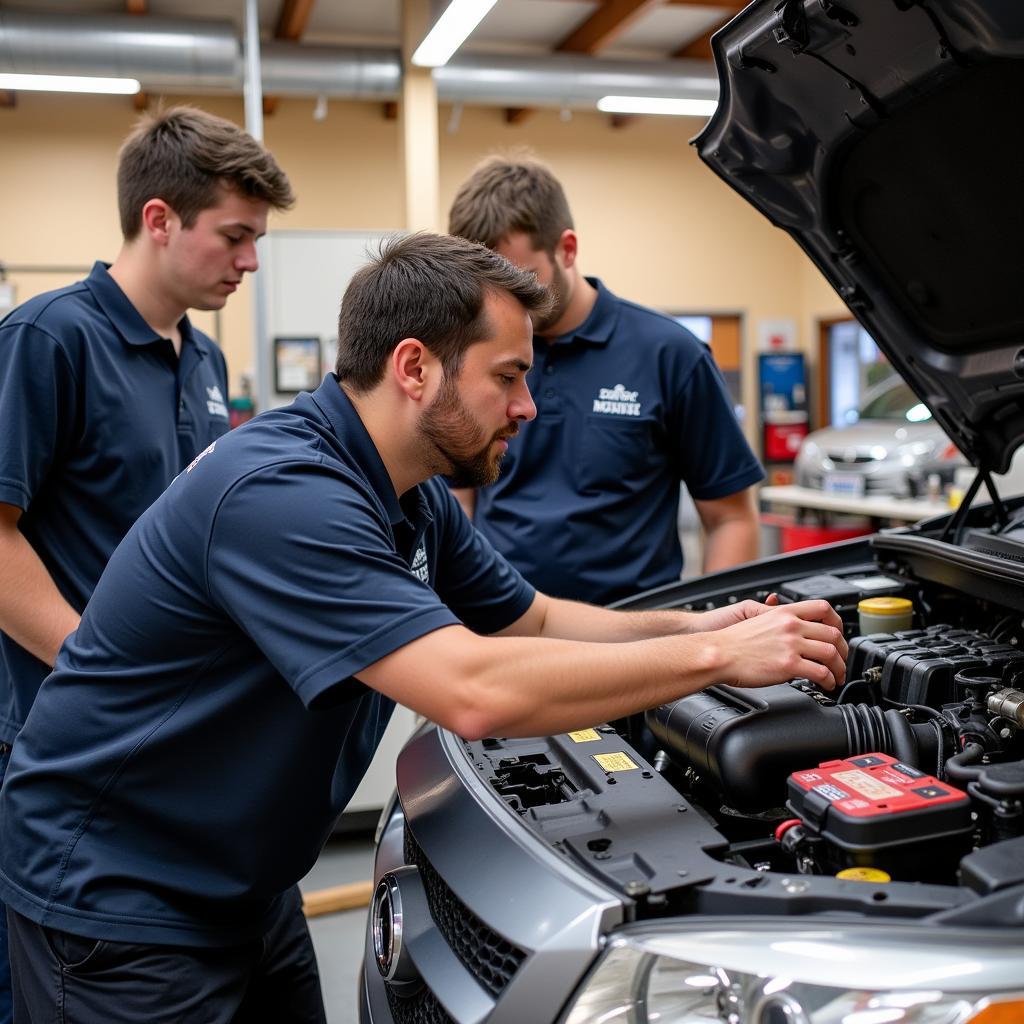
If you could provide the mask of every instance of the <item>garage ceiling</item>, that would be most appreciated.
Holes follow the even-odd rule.
[[[462,49],[468,53],[525,53],[537,55],[568,49],[616,58],[664,58],[672,56],[709,56],[705,38],[745,4],[739,0],[716,4],[682,0],[499,0]],[[311,43],[397,47],[400,40],[400,0],[259,0],[260,24],[267,36],[273,36],[283,16],[301,27],[298,38]],[[241,33],[244,14],[244,0],[94,0],[90,4],[77,0],[36,0],[3,5],[8,8],[43,13],[120,14],[131,11],[167,18],[233,20]],[[587,25],[597,25],[582,42],[590,51],[571,44],[573,35],[586,33]]]

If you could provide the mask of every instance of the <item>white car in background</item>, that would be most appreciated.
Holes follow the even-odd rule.
[[[851,412],[849,425],[819,429],[809,434],[801,444],[795,462],[795,484],[829,493],[858,497],[875,495],[916,498],[945,493],[951,486],[964,492],[974,477],[974,468],[933,418],[931,411],[899,376],[893,375],[869,389],[859,410]],[[1018,451],[1007,474],[994,476],[998,491],[1004,497],[1024,493],[1024,459]]]

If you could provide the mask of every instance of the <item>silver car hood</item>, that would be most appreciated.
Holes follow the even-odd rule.
[[[855,424],[840,428],[824,428],[814,432],[807,438],[825,453],[842,452],[853,452],[880,447],[886,451],[886,457],[894,456],[901,449],[931,441],[939,449],[948,445],[948,440],[940,428],[932,422],[911,424],[890,420],[862,420]]]
[[[756,0],[713,38],[722,91],[718,111],[695,141],[702,160],[803,248],[962,452],[979,468],[1003,473],[1024,436],[1024,0]]]

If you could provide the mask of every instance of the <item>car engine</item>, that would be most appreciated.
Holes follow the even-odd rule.
[[[846,683],[828,694],[801,678],[758,689],[718,684],[639,715],[556,736],[471,740],[425,725],[398,758],[398,800],[383,817],[375,872],[379,882],[367,944],[367,1019],[408,1022],[560,1020],[568,998],[595,999],[632,942],[652,942],[655,955],[697,934],[706,936],[686,955],[704,965],[703,940],[724,943],[711,959],[736,956],[754,989],[765,980],[749,966],[770,954],[772,937],[784,931],[807,956],[820,959],[823,941],[837,957],[931,942],[935,952],[969,940],[994,964],[1004,953],[1015,986],[1024,888],[1024,501],[1011,508],[982,507],[924,524],[765,560],[639,595],[619,607],[702,611],[775,593],[781,603],[824,598],[838,611],[849,645]],[[862,599],[897,598],[909,629],[862,629]],[[708,1019],[802,1020],[806,1017],[732,1016],[719,1007]],[[578,987],[596,962],[607,959],[609,971]],[[895,954],[884,986],[902,979]],[[785,956],[764,977],[790,969]],[[693,983],[712,984],[701,967]]]
[[[952,899],[990,895],[1024,880],[1024,593],[1014,594],[1013,607],[991,600],[1000,590],[975,573],[987,555],[965,555],[976,564],[951,574],[948,557],[928,558],[925,538],[903,539],[897,534],[872,538],[875,549],[894,548],[893,555],[729,592],[700,594],[675,606],[702,609],[776,592],[782,603],[824,597],[841,615],[850,645],[846,684],[829,695],[802,678],[759,690],[717,685],[635,717],[566,736],[532,740],[489,740],[465,746],[478,771],[510,808],[565,855],[635,899],[638,918],[685,910],[777,912],[751,898],[782,874],[791,897],[803,892],[801,878],[876,883],[858,897],[856,884],[829,891],[830,906],[917,916],[937,910],[921,883]],[[857,607],[860,600],[881,595],[902,597],[914,603],[913,628],[884,633],[860,633]],[[778,559],[779,569],[804,564],[790,557]],[[911,556],[895,554],[901,544],[910,544]]]

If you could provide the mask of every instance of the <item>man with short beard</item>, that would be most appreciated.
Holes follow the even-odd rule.
[[[525,380],[532,359],[531,313],[544,314],[548,295],[533,277],[484,247],[452,237],[419,235],[395,240],[353,278],[341,305],[337,372],[286,408],[263,413],[201,452],[132,528],[109,562],[75,634],[66,641],[14,746],[0,801],[0,893],[9,907],[17,1019],[100,1024],[323,1022],[315,959],[295,892],[369,765],[397,701],[467,738],[565,733],[657,705],[717,682],[759,686],[803,676],[831,690],[844,679],[846,648],[838,615],[823,601],[773,607],[749,601],[710,612],[619,612],[545,597],[526,582],[469,523],[437,472],[481,483],[492,477],[516,427],[536,414]]]
[[[759,530],[753,487],[765,475],[740,430],[720,374],[707,348],[678,323],[659,313],[618,298],[597,279],[582,276],[577,259],[579,243],[563,188],[548,168],[532,159],[494,157],[481,164],[460,188],[450,211],[449,232],[488,246],[535,275],[553,294],[552,310],[535,324],[534,365],[528,380],[539,412],[512,443],[496,484],[477,491],[459,488],[455,493],[479,530],[537,587],[551,595],[604,604],[679,579],[683,562],[677,527],[681,481],[693,497],[705,534],[703,571],[717,571],[757,557]]]

